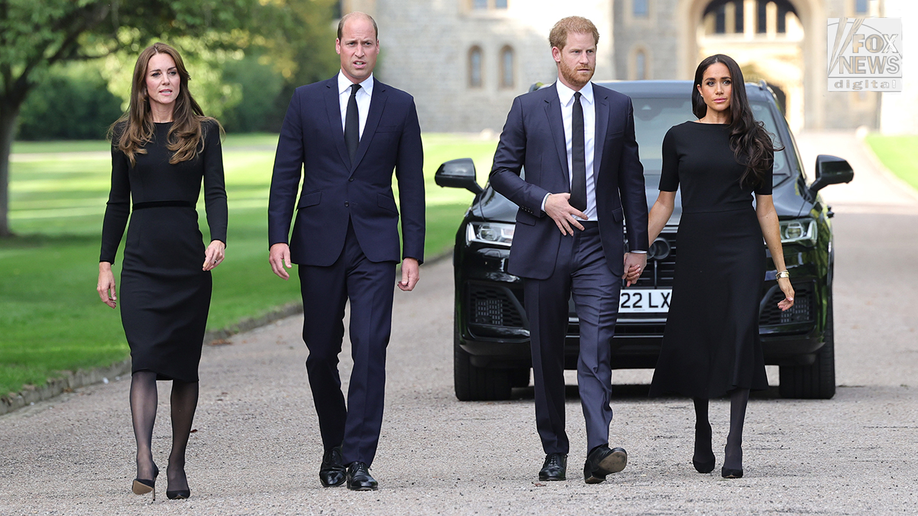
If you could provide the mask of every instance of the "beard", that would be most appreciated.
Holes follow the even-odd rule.
[[[589,82],[593,75],[596,67],[591,67],[588,75],[584,74],[569,66],[563,61],[563,60],[558,62],[559,67],[559,71],[563,79],[568,83],[579,88],[583,87]]]

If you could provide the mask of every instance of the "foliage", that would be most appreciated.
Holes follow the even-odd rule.
[[[38,85],[23,105],[18,128],[18,138],[28,140],[46,140],[77,139],[84,140],[104,138],[111,123],[121,115],[121,100],[108,90],[106,81],[100,76],[94,66],[87,63],[72,63],[60,70],[53,70],[43,82]]]

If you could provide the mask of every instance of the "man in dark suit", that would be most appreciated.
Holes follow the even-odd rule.
[[[549,38],[559,75],[556,84],[515,98],[495,154],[490,180],[492,187],[519,206],[507,271],[524,279],[524,300],[530,328],[537,428],[547,457],[539,474],[540,480],[565,480],[569,442],[565,430],[565,396],[563,370],[563,350],[568,321],[568,302],[572,295],[580,323],[578,381],[588,440],[584,476],[587,483],[601,483],[608,474],[623,470],[628,461],[625,449],[608,447],[611,418],[611,341],[618,310],[622,277],[634,282],[646,263],[647,237],[647,213],[643,173],[634,132],[633,110],[630,98],[589,82],[594,72],[598,31],[589,20],[577,16],[560,20],[552,30]],[[626,221],[631,252],[624,253],[622,221]]]
[[[346,14],[339,23],[336,50],[340,56],[341,70],[334,78],[297,88],[290,103],[279,138],[270,193],[269,215],[270,262],[274,273],[286,280],[291,263],[297,263],[304,308],[303,338],[309,351],[306,365],[325,452],[318,476],[325,487],[344,484],[352,490],[375,490],[378,484],[368,471],[376,452],[383,415],[386,349],[390,335],[396,264],[402,259],[400,290],[409,291],[416,286],[423,257],[425,222],[423,159],[419,122],[411,95],[375,80],[372,73],[379,52],[378,31],[374,19],[363,13]],[[353,363],[346,404],[337,367],[344,331],[345,302],[350,301],[349,333]],[[398,227],[399,215],[392,189],[393,168],[398,181],[403,247],[400,255]],[[288,245],[289,229],[296,209],[293,233]],[[302,176],[302,188],[297,202],[297,190]]]

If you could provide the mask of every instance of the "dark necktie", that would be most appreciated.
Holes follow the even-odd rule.
[[[352,84],[352,89],[347,106],[345,121],[344,137],[350,159],[353,162],[358,147],[359,139],[359,116],[356,98],[357,91],[361,87],[360,84]]]
[[[585,138],[583,110],[580,100],[581,92],[575,92],[572,110],[572,153],[571,186],[570,205],[581,211],[585,211],[587,205],[586,182],[585,151]]]

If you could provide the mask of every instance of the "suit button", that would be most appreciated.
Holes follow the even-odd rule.
[[[345,206],[348,207],[349,207],[349,202],[345,202]]]
[[[354,178],[350,178],[349,181],[349,182],[353,182],[354,180]]]

